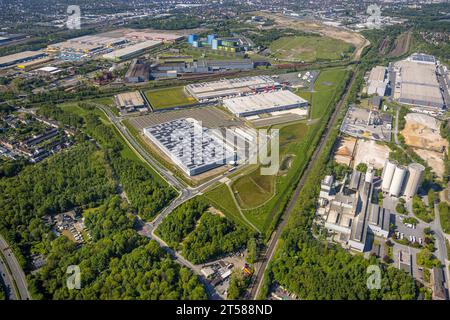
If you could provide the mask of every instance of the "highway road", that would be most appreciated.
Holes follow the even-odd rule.
[[[261,289],[263,281],[262,281],[268,265],[273,257],[280,236],[294,208],[301,190],[307,179],[315,162],[321,154],[329,138],[332,129],[335,125],[340,111],[344,104],[344,103],[348,96],[350,89],[354,84],[358,68],[355,69],[352,79],[346,87],[343,94],[327,124],[317,148],[315,150],[301,178],[298,183],[293,195],[290,200],[286,209],[280,219],[280,221],[269,242],[266,250],[263,256],[261,264],[253,279],[250,287],[250,291],[246,298],[256,299]]]
[[[30,300],[31,297],[28,291],[26,279],[25,275],[14,254],[12,250],[9,246],[5,239],[0,235],[0,248],[5,258],[5,262],[8,266],[11,271],[11,276],[17,287],[20,299],[25,300]]]
[[[12,276],[9,271],[6,264],[3,260],[2,256],[0,254],[0,285],[4,285],[5,291],[6,299],[11,300],[18,300],[18,296],[15,290],[13,281],[14,281]]]

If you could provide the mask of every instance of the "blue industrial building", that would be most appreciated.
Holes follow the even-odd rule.
[[[217,37],[217,35],[213,34],[211,34],[207,36],[207,41],[209,46],[210,45],[211,47],[213,39],[216,39]]]
[[[194,34],[190,34],[188,37],[188,42],[189,44],[193,44],[195,40],[196,42],[198,39],[198,35]]]
[[[218,45],[219,47],[222,43],[222,40],[215,38],[216,39],[212,39],[211,46],[212,49],[214,50],[218,50]]]

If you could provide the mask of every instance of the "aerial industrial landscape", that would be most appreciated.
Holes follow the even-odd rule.
[[[246,300],[263,300],[269,304],[275,300],[450,300],[450,163],[448,152],[450,137],[450,7],[448,1],[298,1],[176,1],[169,3],[155,0],[84,2],[22,0],[0,2],[0,300]],[[190,315],[193,309],[182,309],[180,313]],[[268,309],[250,309],[263,315]]]

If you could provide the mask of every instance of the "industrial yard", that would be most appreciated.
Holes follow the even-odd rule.
[[[379,112],[353,106],[350,106],[341,127],[341,131],[349,135],[360,138],[366,138],[375,140],[388,142],[391,141],[392,127],[392,116],[389,114]]]

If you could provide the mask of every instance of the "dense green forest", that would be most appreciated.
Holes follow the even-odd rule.
[[[66,151],[61,152],[50,158],[36,165],[25,167],[17,176],[0,179],[0,232],[10,241],[18,245],[26,255],[31,245],[41,241],[48,231],[42,221],[42,217],[47,214],[55,214],[67,211],[75,207],[93,207],[98,205],[114,193],[115,187],[113,179],[108,169],[106,154],[92,143],[88,142],[83,142]]]
[[[190,261],[196,264],[202,263],[217,258],[222,255],[233,252],[245,246],[249,238],[253,236],[252,232],[248,229],[242,226],[236,226],[231,221],[226,218],[208,213],[204,213],[200,219],[194,231],[186,237],[182,244],[182,251],[184,256]]]
[[[93,236],[93,241],[88,243],[77,249],[76,245],[65,237],[60,237],[52,242],[46,265],[34,276],[29,276],[29,286],[34,298],[49,299],[199,299],[206,299],[205,290],[196,277],[187,269],[176,263],[155,241],[151,241],[139,235],[131,228],[134,218],[127,205],[115,195],[108,203],[86,214],[86,226]],[[67,276],[66,271],[71,264],[79,266],[81,274],[81,290],[69,290],[66,285]]]
[[[231,221],[224,217],[210,213],[207,210],[210,205],[202,198],[197,197],[177,207],[171,214],[166,217],[158,228],[156,232],[168,245],[176,249],[181,249],[185,258],[196,264],[202,263],[219,257],[225,254],[231,253],[246,246],[250,239],[255,236],[250,230],[242,226],[237,226]]]
[[[162,183],[156,173],[152,172],[143,163],[122,156],[125,146],[112,127],[105,124],[100,119],[93,106],[80,102],[79,107],[83,109],[86,113],[81,116],[71,112],[64,111],[58,107],[45,107],[40,109],[40,112],[47,117],[54,119],[66,124],[80,128],[96,140],[106,151],[107,157],[131,203],[139,215],[144,219],[151,219],[157,215],[160,210],[166,206],[175,195],[175,191],[166,184]]]
[[[209,206],[205,201],[195,198],[184,203],[175,209],[171,214],[167,216],[159,226],[156,232],[170,247],[177,248],[186,236],[194,230],[197,222]]]
[[[34,298],[55,299],[205,299],[207,294],[195,275],[179,265],[154,242],[140,236],[132,229],[136,218],[133,213],[138,213],[145,219],[154,217],[176,194],[163,180],[131,154],[113,127],[100,119],[101,112],[90,105],[80,103],[76,112],[69,112],[55,106],[46,106],[39,109],[40,114],[76,129],[75,145],[35,165],[16,167],[9,163],[2,163],[2,178],[0,182],[0,231],[14,247],[21,263],[29,271],[29,255],[36,253],[45,254],[46,264],[36,275],[29,275],[29,286]],[[79,207],[83,212],[87,229],[92,239],[80,247],[65,237],[57,238],[43,222],[42,217],[47,214],[52,215],[70,210]],[[65,285],[66,271],[68,265],[79,265],[82,273],[82,290],[68,290]],[[116,195],[121,189],[125,191],[130,204]]]

